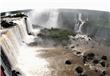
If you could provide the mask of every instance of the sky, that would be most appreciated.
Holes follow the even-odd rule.
[[[62,8],[69,9],[67,8],[72,9],[85,9],[96,10],[105,11],[109,11],[110,13],[110,0],[0,0],[0,12],[12,11],[16,10],[31,9],[39,10],[48,9],[53,9]]]

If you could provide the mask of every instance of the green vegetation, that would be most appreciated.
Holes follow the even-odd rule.
[[[46,29],[42,29],[40,33],[37,35],[42,38],[46,38],[55,40],[64,44],[66,44],[69,39],[69,37],[70,35],[75,36],[76,34],[71,31],[70,31],[63,29],[54,28],[48,29],[44,28]]]
[[[16,13],[16,14],[12,16],[10,15],[6,17],[26,17],[26,15],[21,13]]]
[[[25,17],[27,15],[20,13],[15,14],[17,15],[11,16],[14,17]]]
[[[1,15],[2,17],[0,18],[5,18],[9,17],[10,18],[23,17],[27,17],[27,15],[21,13],[17,13],[15,14],[11,14],[7,16],[6,16],[2,14]]]

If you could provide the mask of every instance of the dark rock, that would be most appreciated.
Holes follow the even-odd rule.
[[[100,59],[107,60],[107,56],[102,56],[102,58]]]
[[[102,76],[106,76],[106,72],[104,71],[99,75]]]
[[[70,60],[67,60],[66,59],[65,64],[70,65],[72,64]]]
[[[81,52],[77,52],[76,54],[81,54]]]
[[[32,35],[31,31],[29,34],[28,32],[28,35]]]
[[[73,48],[75,48],[75,46],[70,47]]]
[[[83,56],[83,62],[84,64],[87,60],[87,56]]]
[[[16,76],[21,75],[21,73],[15,70],[12,70],[12,76]]]
[[[106,66],[105,62],[103,61],[99,63],[104,67]]]
[[[94,53],[88,53],[88,54],[83,56],[83,63],[88,62],[94,59],[95,55]]]
[[[8,28],[16,25],[17,24],[12,22],[8,22],[4,20],[2,21],[1,22],[1,26],[4,28]]]
[[[1,72],[3,73],[3,76],[6,76],[4,67],[1,65],[0,68],[1,68]],[[1,75],[2,76],[2,74]]]
[[[88,55],[86,56],[90,57],[94,57],[96,55],[93,53],[88,53]]]
[[[76,44],[76,46],[79,46],[79,44]]]
[[[78,73],[81,74],[83,72],[83,68],[79,66],[74,70]]]
[[[91,40],[90,38],[89,41]]]
[[[89,61],[94,59],[95,54],[93,53],[88,53],[87,56],[87,60]]]
[[[30,46],[37,46],[38,44],[39,43],[35,41],[28,44]]]
[[[102,74],[106,75],[106,73],[107,72],[103,71]]]
[[[93,60],[94,65],[95,64],[98,64],[99,62],[99,60],[95,60],[97,59]]]

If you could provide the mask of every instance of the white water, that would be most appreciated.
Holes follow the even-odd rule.
[[[14,19],[13,22],[17,23],[17,25],[11,28],[6,29],[2,29],[6,31],[5,33],[1,35],[0,40],[0,44],[4,50],[5,53],[11,63],[12,67],[13,68],[17,63],[17,58],[19,54],[19,51],[20,47],[23,43],[24,40],[25,42],[27,38],[29,42],[28,36],[26,31],[25,26],[23,19],[21,19],[17,18],[19,19]]]
[[[27,43],[31,42],[33,38],[32,36],[28,36],[25,22],[24,18],[16,20],[12,21],[18,24],[16,27],[18,27],[19,31],[18,30],[19,35],[20,33],[21,41],[23,41]],[[29,28],[28,29],[30,28],[29,32],[32,32],[32,26],[30,24],[32,23],[28,22],[26,23],[29,23],[27,27]],[[27,21],[29,21],[28,18]],[[17,33],[16,35],[18,35]],[[29,26],[30,27],[28,27],[28,26]],[[19,41],[19,40],[18,39],[18,41]]]
[[[47,22],[45,26],[50,28],[53,27],[57,28],[58,26],[58,20],[57,22],[58,18],[59,13],[58,10],[50,10],[49,19]]]
[[[73,38],[80,39],[84,38],[86,42],[87,41],[92,40],[91,38],[86,35],[78,34]]]
[[[17,60],[16,60],[18,53],[19,55],[19,49],[18,51],[19,47],[19,44],[14,34],[15,33],[11,31],[13,30],[9,30],[5,35],[2,35],[1,39],[0,37],[0,42],[2,43],[0,43],[2,47],[3,48],[5,53],[9,59],[9,62],[10,60],[13,67],[17,62]]]
[[[14,64],[12,68],[13,69],[18,70],[23,73],[23,76],[51,76],[51,70],[48,68],[49,64],[46,60],[40,57],[39,54],[41,53],[42,49],[46,49],[47,48],[37,47],[39,46],[34,47],[30,47],[25,44],[28,43],[29,43],[34,39],[30,38],[31,37],[27,34],[26,25],[24,19],[23,17],[22,19],[14,20],[13,22],[17,23],[18,25],[10,29],[6,32],[10,34],[5,34],[5,36],[3,36],[3,40],[4,38],[2,45],[4,49],[5,47],[5,53],[6,53],[8,57],[11,62],[11,64]],[[57,23],[58,17],[58,11],[51,11],[50,14],[49,19],[46,24],[48,28],[53,27],[58,27]],[[81,18],[82,15],[79,14],[79,18],[78,20],[82,22],[84,21]],[[81,26],[81,24],[79,24],[79,29],[78,29],[80,32],[83,25],[83,22]],[[38,32],[40,31],[34,30],[31,31]],[[79,36],[78,37],[78,38],[82,35],[78,35],[75,37]]]
[[[87,21],[82,19],[82,14],[80,12],[78,15],[78,19],[76,19],[77,24],[76,22],[75,27],[75,31],[78,33],[82,33],[82,28],[84,24],[84,23]],[[80,24],[80,22],[81,22],[81,23]]]
[[[20,53],[17,60],[18,60],[18,64],[15,66],[18,67],[24,74],[24,76],[49,76],[49,72],[50,74],[48,67],[49,64],[48,63],[45,59],[43,59],[39,56],[40,52],[38,52],[38,50],[43,49],[45,48],[38,47],[34,48],[25,46],[22,46],[20,49]]]
[[[37,10],[36,12],[36,10],[32,12],[32,17],[31,15],[32,22],[34,25],[38,25],[46,28],[56,27],[54,28],[58,27],[58,20],[57,22],[59,14],[58,10],[54,9],[50,9],[48,10],[39,10],[41,11]],[[44,18],[44,19],[43,20],[43,18]]]
[[[33,40],[31,38],[27,33],[26,28],[25,22],[24,24],[24,19],[22,18],[20,19],[12,21],[18,24],[16,25],[18,26],[15,26],[11,28],[6,29],[7,31],[6,33],[2,34],[2,36],[0,38],[0,43],[1,41],[0,45],[2,46],[5,53],[12,65],[12,69],[14,69],[19,71],[24,74],[22,75],[25,76],[49,76],[50,74],[50,70],[48,68],[48,62],[44,59],[39,56],[40,52],[38,51],[46,48],[39,47],[35,46],[37,47],[31,47],[27,46],[26,42],[27,43],[28,43]]]
[[[75,28],[75,32],[79,33],[73,38],[79,39],[77,38],[83,38],[87,41],[91,40],[91,38],[86,35],[82,34],[82,29],[83,25],[87,22],[85,21],[88,21],[88,18],[84,19],[82,19],[82,14],[80,12],[78,15],[78,19],[74,19],[76,20]]]

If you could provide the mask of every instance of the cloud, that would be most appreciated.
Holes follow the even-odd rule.
[[[110,4],[109,0],[104,1],[106,0],[1,0],[0,6],[0,10],[1,12],[6,11],[20,10],[25,9],[34,9],[38,10],[43,9],[47,9],[52,8],[50,9],[55,8],[53,9],[62,8],[79,9],[86,9],[99,10],[106,11],[110,11],[110,7],[109,2]]]

